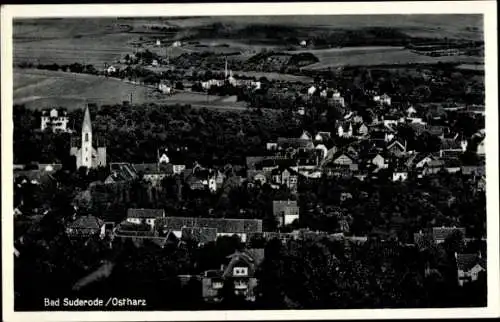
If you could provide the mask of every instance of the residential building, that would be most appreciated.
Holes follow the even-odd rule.
[[[446,227],[442,226],[444,227],[433,227],[431,230],[431,237],[434,242],[438,244],[444,242],[448,236],[449,236],[456,231],[460,232],[465,238],[465,232],[466,234],[465,228],[459,227]]]
[[[154,209],[134,208],[130,208],[127,212],[127,216],[126,221],[130,223],[137,224],[141,224],[145,223],[151,227],[154,228],[156,220],[159,218],[165,218],[165,211],[162,209]]]
[[[442,139],[439,154],[440,157],[451,156],[455,156],[453,157],[459,156],[467,150],[467,148],[468,144],[466,140],[461,140],[461,141],[454,139]]]
[[[406,149],[406,141],[404,144],[402,143],[398,140],[393,140],[387,147],[387,151],[391,154],[397,157],[399,157],[403,155],[407,152]]]
[[[135,168],[131,164],[127,163],[110,163],[109,166],[111,174],[105,179],[105,184],[111,184],[119,182],[125,182],[132,181],[138,178],[138,175]]]
[[[202,296],[205,301],[210,302],[218,302],[222,300],[224,296],[223,291],[224,287],[229,288],[236,296],[240,296],[247,301],[255,301],[254,289],[257,284],[257,279],[255,273],[258,267],[262,262],[264,258],[264,249],[248,249],[243,251],[238,251],[226,257],[229,261],[228,265],[223,265],[220,270],[210,270],[205,272],[202,278]]]
[[[377,95],[373,97],[373,100],[378,103],[382,105],[389,106],[391,106],[391,98],[389,95],[385,94],[381,95]]]
[[[485,272],[487,267],[486,263],[486,259],[482,257],[481,253],[478,254],[455,254],[456,258],[457,267],[458,275],[458,282],[460,286],[464,286],[467,283],[477,281],[480,273]]]
[[[300,210],[297,204],[297,201],[287,200],[274,200],[273,203],[273,215],[277,220],[280,226],[284,226],[290,224],[299,219]]]
[[[41,120],[41,130],[44,131],[47,129],[51,129],[54,132],[65,132],[69,131],[68,126],[69,118],[65,109],[60,108],[60,109],[53,108],[51,109],[46,109],[42,111]]]
[[[217,230],[217,237],[227,236],[231,236],[235,235],[239,236],[242,242],[246,242],[248,234],[259,232],[262,232],[262,220],[254,219],[243,219],[221,218],[207,218],[199,217],[201,218],[187,217],[166,217],[162,218],[158,218],[155,224],[156,228],[161,234],[165,235],[172,233],[180,239],[182,235],[182,229],[191,227],[194,228],[200,227],[207,228],[212,228]]]
[[[95,149],[93,144],[92,127],[89,107],[87,106],[84,113],[84,117],[81,134],[81,140],[72,140],[72,145],[69,154],[76,157],[76,168],[85,167],[88,169],[106,166],[106,147],[98,139]]]
[[[392,174],[392,181],[406,181],[408,177],[408,172],[403,170],[394,170]]]
[[[105,226],[104,221],[96,217],[91,215],[79,217],[75,220],[66,226],[66,232],[69,237],[76,238],[87,238],[98,234],[101,238],[105,236]]]

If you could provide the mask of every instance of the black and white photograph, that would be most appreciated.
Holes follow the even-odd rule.
[[[9,105],[2,104],[2,231],[11,231],[2,251],[12,266],[2,269],[12,281],[2,287],[14,312],[67,312],[70,319],[85,319],[83,312],[115,311],[127,320],[127,312],[191,312],[193,319],[213,318],[215,312],[264,312],[329,310],[333,319],[337,310],[386,309],[463,309],[491,311],[498,301],[498,102],[487,80],[497,80],[496,55],[486,37],[485,13],[429,11],[435,6],[422,0],[423,13],[398,13],[399,3],[382,13],[349,4],[335,11],[335,4],[322,3],[320,9],[279,14],[271,4],[270,14],[253,3],[242,13],[202,4],[178,5],[178,15],[152,9],[145,14],[108,5],[105,14],[59,14],[57,10],[38,16],[14,16],[10,17],[10,59],[1,85],[9,88]],[[497,5],[478,1],[488,10]],[[350,13],[339,10],[350,5]]]

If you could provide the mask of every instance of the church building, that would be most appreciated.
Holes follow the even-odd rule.
[[[76,166],[78,170],[81,167],[86,167],[87,169],[107,166],[106,165],[106,147],[102,145],[97,141],[95,145],[93,144],[92,127],[90,113],[88,106],[86,106],[84,114],[84,118],[82,126],[81,138],[74,138],[71,145],[70,154],[71,155],[76,157]]]

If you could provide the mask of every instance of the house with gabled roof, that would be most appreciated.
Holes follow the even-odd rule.
[[[401,141],[396,139],[389,143],[387,147],[387,151],[391,154],[396,156],[400,156],[406,153],[407,151],[406,146],[406,142],[403,143],[399,142]]]
[[[198,227],[213,228],[217,230],[217,237],[226,236],[231,236],[235,235],[239,236],[242,242],[246,242],[248,233],[262,232],[262,220],[256,219],[245,219],[223,218],[213,218],[191,217],[164,217],[162,218],[158,218],[155,224],[155,229],[163,233],[172,232],[180,238],[182,235],[182,228],[190,227],[194,228]]]
[[[466,283],[473,282],[478,280],[479,276],[482,272],[486,272],[487,267],[486,263],[486,259],[482,257],[481,253],[477,254],[455,254],[456,258],[458,278],[458,282],[460,286],[464,286]]]
[[[375,95],[372,100],[381,105],[390,106],[391,106],[391,101],[392,101],[390,96],[385,93],[382,95]]]
[[[241,296],[247,301],[255,301],[254,289],[258,282],[255,273],[258,267],[264,261],[264,249],[248,249],[241,251],[236,251],[232,255],[227,256],[228,264],[222,266],[220,270],[213,270],[205,271],[202,278],[202,296],[205,301],[210,302],[220,302],[223,298],[222,290],[228,283],[236,296]]]
[[[74,238],[87,238],[98,234],[102,238],[105,234],[105,228],[104,221],[96,217],[91,215],[82,216],[71,222],[66,226],[66,232],[69,237]]]

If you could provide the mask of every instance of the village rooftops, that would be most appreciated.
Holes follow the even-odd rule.
[[[134,208],[129,208],[127,212],[127,218],[153,218],[164,217],[165,213],[163,209],[154,209]]]
[[[241,233],[262,232],[262,220],[256,219],[241,219],[219,218],[205,218],[183,217],[166,217],[157,219],[157,226],[169,230],[182,230],[182,228],[194,227],[207,228],[213,228],[217,229],[217,233]]]

